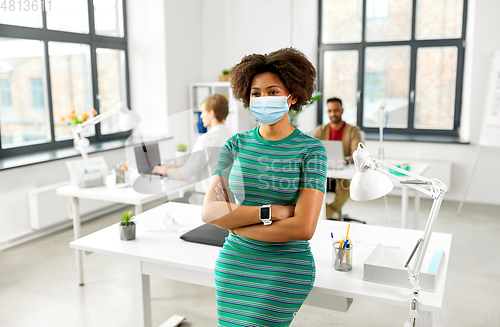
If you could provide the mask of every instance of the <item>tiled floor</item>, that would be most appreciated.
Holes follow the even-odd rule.
[[[74,251],[67,245],[72,239],[72,230],[67,230],[0,252],[0,326],[11,327],[59,327],[134,326],[133,320],[132,291],[129,283],[131,262],[118,257],[96,254],[85,256],[85,286],[79,288],[76,279]],[[444,202],[434,231],[453,233],[452,248],[442,315],[436,326],[500,326],[500,261],[497,257],[500,253],[500,207],[474,204],[465,204],[461,216],[456,215],[458,202]],[[184,326],[216,326],[215,289],[155,278],[151,278],[153,326],[158,326],[172,314],[179,314],[188,318]],[[300,310],[292,326],[403,326],[396,320],[408,316],[408,309],[359,301],[355,301],[347,314],[305,306]],[[347,202],[344,211],[357,218],[362,218],[370,224],[400,226],[400,222],[396,220],[400,213],[400,197],[388,197],[391,220],[388,219],[383,200],[367,202]],[[83,224],[84,235],[114,223],[118,221],[119,212]],[[431,201],[422,200],[420,227],[424,227]]]

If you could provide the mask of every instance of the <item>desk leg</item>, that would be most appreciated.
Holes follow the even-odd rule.
[[[402,187],[402,215],[401,213],[402,221],[402,228],[406,228],[407,215],[408,207],[408,186],[403,184]]]
[[[81,225],[79,209],[79,198],[73,196],[72,200],[73,208],[73,219],[74,239],[76,240],[81,237]],[[76,257],[76,261],[77,275],[79,286],[84,286],[83,273],[83,251],[76,249],[75,251]]]
[[[134,261],[133,278],[133,299],[134,307],[133,311],[135,315],[135,326],[146,327],[151,327],[152,325],[151,307],[150,288],[150,279],[149,275],[144,275],[142,272],[142,261]]]
[[[141,213],[142,213],[142,205],[135,205],[135,213],[133,214],[137,215]]]
[[[414,207],[414,229],[416,229],[417,231],[419,224],[419,220],[420,202],[420,192],[416,190],[415,189]]]

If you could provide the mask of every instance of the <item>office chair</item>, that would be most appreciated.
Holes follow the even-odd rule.
[[[325,198],[324,200],[325,204],[329,202],[330,203],[332,203],[336,194],[335,195],[335,191],[333,191],[331,185],[327,185],[327,189],[325,194]],[[363,224],[366,224],[366,221],[364,221],[349,217],[347,214],[340,214],[341,220],[342,221],[351,222],[355,222]],[[327,201],[327,197],[329,197],[331,201]],[[333,186],[333,190],[335,189],[335,186]],[[333,198],[331,197],[333,194]]]

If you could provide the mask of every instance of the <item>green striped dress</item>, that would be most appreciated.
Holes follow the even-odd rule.
[[[308,295],[313,286],[315,275],[314,260],[307,241],[278,242],[263,242],[230,233],[217,259],[215,271],[216,294],[219,326],[288,326]],[[321,141],[305,134],[297,129],[285,139],[273,141],[263,139],[256,128],[252,130],[232,136],[226,143],[221,152],[215,174],[228,178],[229,188],[235,196],[236,203],[249,206],[276,205],[295,205],[301,188],[307,187],[325,191],[326,179],[326,153]]]

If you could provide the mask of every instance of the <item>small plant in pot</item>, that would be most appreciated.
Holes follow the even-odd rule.
[[[133,240],[135,239],[136,229],[136,223],[131,220],[132,218],[132,213],[130,211],[122,213],[122,218],[119,226],[120,234],[120,239],[130,241],[128,240]]]
[[[183,143],[179,143],[178,145],[177,143],[177,150],[175,153],[176,159],[176,163],[179,165],[184,165],[186,162],[188,157],[187,148],[187,144]]]
[[[230,81],[230,72],[232,71],[228,70],[223,70],[223,71],[222,75],[219,75],[219,81],[223,82],[224,81]]]

